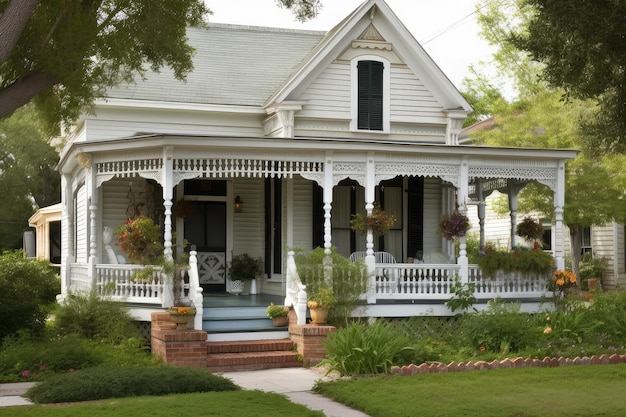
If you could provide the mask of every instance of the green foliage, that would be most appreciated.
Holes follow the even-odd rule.
[[[69,335],[77,335],[82,338],[116,344],[120,343],[130,338],[142,338],[126,306],[121,303],[102,298],[92,292],[88,293],[69,294],[63,302],[54,311],[55,320],[52,325],[52,330],[56,336],[63,337]]]
[[[159,361],[146,350],[142,339],[130,338],[118,344],[110,344],[81,338],[76,335],[70,335],[62,338],[42,339],[34,339],[29,337],[13,338],[6,339],[0,351],[0,382],[11,382],[38,381],[47,378],[54,374],[71,372],[75,370],[98,366],[125,367],[131,367],[139,365],[155,365]]]
[[[589,252],[582,255],[580,260],[578,277],[583,289],[588,289],[587,284],[588,279],[593,278],[602,279],[604,271],[607,267],[608,263],[607,259],[603,257],[595,257]]]
[[[231,280],[249,281],[257,277],[260,271],[261,263],[260,258],[255,259],[246,253],[233,256],[228,269],[228,275]]]
[[[157,367],[100,368],[86,369],[70,373],[55,375],[36,385],[27,392],[26,397],[37,403],[49,403],[72,402],[147,395],[161,395],[198,392],[231,391],[239,389],[233,382],[224,377],[215,375],[201,369],[169,366],[159,366]]]
[[[39,208],[60,202],[60,177],[55,168],[59,160],[58,152],[48,142],[44,136],[35,117],[32,106],[27,106],[9,118],[0,121],[0,193],[3,197],[0,201],[0,212],[3,216],[3,220],[0,224],[0,250],[9,249],[16,249],[22,247],[22,233],[29,228],[28,220],[35,210],[33,200]]]
[[[542,239],[544,231],[539,221],[531,216],[525,216],[520,223],[517,224],[516,229],[516,234],[521,237],[528,242],[536,241]]]
[[[578,4],[540,0],[526,0],[521,4],[534,9],[525,31],[513,35],[513,43],[544,65],[542,77],[553,85],[564,88],[568,95],[584,99],[597,99],[601,109],[600,118],[588,121],[594,134],[593,147],[605,153],[626,151],[626,93],[623,68],[626,64],[626,56],[623,45],[623,35],[626,30],[626,3],[618,1],[582,2]]]
[[[580,344],[585,340],[590,340],[595,329],[602,325],[602,322],[597,320],[590,320],[588,312],[586,308],[577,308],[566,312],[559,311],[549,314],[546,318],[546,329],[544,333],[551,342],[558,346],[567,347],[573,344]]]
[[[479,257],[477,263],[485,277],[495,278],[497,272],[501,271],[505,273],[515,272],[542,273],[548,276],[553,263],[553,259],[550,253],[545,252],[539,249],[527,250],[523,248],[519,248],[510,252],[506,251],[498,250],[488,247],[484,252],[483,256]]]
[[[602,339],[601,341],[604,346],[620,347],[624,345],[626,338],[626,291],[608,291],[606,292],[599,292],[595,294],[595,300],[588,309],[588,316],[589,320],[598,321],[602,323],[596,330]]]
[[[348,258],[338,255],[333,247],[328,263],[325,265],[325,255],[323,247],[306,252],[301,250],[296,251],[295,258],[298,273],[302,281],[307,287],[307,294],[315,294],[319,288],[332,287],[335,302],[329,311],[328,322],[336,326],[346,326],[350,321],[352,314],[359,303],[360,297],[367,291],[368,283],[367,269],[363,261],[350,262]]]
[[[295,16],[298,21],[303,22],[315,18],[318,14],[322,7],[321,0],[276,0],[277,4],[282,7],[292,10]]]
[[[274,303],[270,303],[266,311],[266,315],[271,318],[278,317],[283,317],[287,316],[289,310],[286,306],[280,305],[275,305]]]
[[[57,295],[60,291],[60,282],[55,272],[47,262],[26,259],[22,251],[6,251],[0,257],[0,341],[7,336],[23,330],[36,334],[40,333],[44,328],[47,317]]]
[[[454,312],[457,310],[465,310],[474,305],[476,301],[474,296],[475,288],[475,283],[463,283],[460,278],[456,275],[450,288],[451,298],[444,304]]]
[[[96,97],[102,97],[105,88],[131,81],[139,73],[145,72],[148,66],[155,71],[168,65],[179,80],[191,70],[193,49],[187,44],[186,31],[188,26],[203,26],[208,10],[202,0],[165,1],[139,0],[120,2],[110,0],[86,4],[77,0],[44,2],[32,10],[27,7],[12,9],[19,14],[24,14],[26,26],[15,24],[3,33],[9,54],[0,58],[0,87],[4,93],[0,103],[0,117],[4,117],[32,99],[43,112],[51,132],[57,131],[61,121],[70,122],[76,118],[79,111],[90,106]],[[7,9],[7,2],[1,2],[0,15]]]
[[[330,365],[330,371],[336,371],[342,375],[363,375],[389,372],[394,360],[403,349],[409,349],[407,339],[392,326],[388,323],[383,321],[378,321],[370,326],[358,323],[353,323],[346,327],[328,335],[325,345],[327,356],[322,363]]]
[[[490,302],[487,310],[467,315],[463,323],[463,330],[469,346],[478,349],[505,354],[511,352],[519,351],[533,345],[540,333],[540,329],[534,325],[534,319],[530,314],[520,313],[521,304],[517,303],[506,303],[497,299]]]

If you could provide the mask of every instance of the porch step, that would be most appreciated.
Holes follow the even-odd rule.
[[[210,334],[213,333],[230,333],[253,332],[271,332],[286,331],[287,327],[274,327],[271,320],[266,315],[266,306],[259,307],[255,306],[248,307],[244,306],[236,307],[205,307],[203,311],[203,324],[202,329]]]
[[[208,360],[208,369],[213,372],[224,372],[256,370],[277,368],[302,367],[302,361],[298,359],[298,355],[294,348],[294,344],[291,340],[285,339],[280,340],[258,340],[223,342],[207,342]]]

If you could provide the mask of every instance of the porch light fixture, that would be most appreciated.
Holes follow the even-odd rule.
[[[241,213],[242,211],[242,207],[243,203],[241,200],[240,196],[236,196],[234,202],[235,213]]]

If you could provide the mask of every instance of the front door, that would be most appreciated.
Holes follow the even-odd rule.
[[[191,215],[185,219],[185,238],[189,244],[196,246],[198,263],[199,281],[204,293],[226,293],[226,203],[219,201],[193,201],[194,208]]]

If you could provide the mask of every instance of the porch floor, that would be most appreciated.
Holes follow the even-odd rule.
[[[203,307],[207,308],[216,307],[267,307],[272,301],[274,304],[281,305],[284,301],[284,296],[263,294],[249,295],[234,295],[226,293],[224,294],[209,294],[204,294],[203,301]]]

